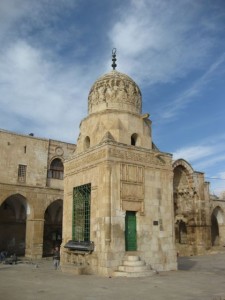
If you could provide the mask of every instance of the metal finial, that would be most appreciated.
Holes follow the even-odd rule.
[[[113,48],[112,51],[112,62],[113,62],[111,66],[112,66],[112,67],[114,71],[117,65],[116,62],[117,59],[116,58],[116,48]]]

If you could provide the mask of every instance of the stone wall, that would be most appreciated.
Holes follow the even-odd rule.
[[[27,257],[34,258],[38,258],[42,257],[43,245],[43,238],[45,219],[45,212],[51,204],[60,199],[63,200],[63,180],[51,178],[47,178],[48,170],[53,159],[60,158],[62,162],[72,154],[75,149],[75,145],[56,141],[38,138],[28,135],[28,136],[17,134],[11,132],[0,130],[0,163],[1,167],[0,178],[0,229],[2,233],[0,240],[0,247],[9,251],[15,251],[19,254],[24,252]],[[19,169],[19,165],[27,166],[21,179]],[[2,234],[6,231],[6,226],[8,231],[7,235]]]
[[[126,211],[135,211],[137,219],[137,252],[153,267],[158,270],[173,270],[177,268],[174,241],[173,213],[172,182],[171,156],[162,152],[160,156],[152,151],[141,148],[104,142],[101,146],[97,146],[73,157],[65,162],[63,236],[63,244],[72,239],[72,231],[73,191],[74,187],[89,183],[91,183],[91,240],[96,245],[93,253],[85,256],[83,264],[89,267],[89,272],[97,273],[101,275],[111,275],[121,262],[125,254],[125,219]],[[77,253],[62,248],[62,265],[66,266],[77,261]]]

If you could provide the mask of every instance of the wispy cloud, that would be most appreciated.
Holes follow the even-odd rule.
[[[194,146],[178,149],[175,153],[174,151],[173,156],[175,160],[181,158],[183,158],[189,161],[191,161],[193,162],[200,159],[200,158],[207,157],[212,154],[214,154],[214,149],[213,147],[205,146],[197,145],[199,146]]]
[[[204,159],[204,157],[203,157],[198,161],[200,162],[195,163],[195,168],[198,170],[205,170],[212,166],[216,165],[216,163],[220,163],[221,164],[225,162],[225,154],[219,154],[215,152],[213,153],[215,156],[208,157],[208,159]]]
[[[221,191],[225,191],[225,181],[221,179],[225,179],[225,139],[224,134],[216,136],[199,141],[199,145],[193,145],[181,148],[174,152],[173,155],[174,160],[181,158],[185,159],[191,164],[195,171],[200,171],[205,173],[206,181],[211,181],[211,188],[212,192],[219,195]]]
[[[65,140],[75,141],[79,129],[78,125],[83,115],[84,118],[87,109],[87,96],[91,83],[91,78],[87,76],[79,66],[75,70],[71,67],[65,67],[59,63],[56,63],[46,59],[43,51],[32,47],[25,41],[20,40],[9,49],[5,55],[1,55],[0,60],[0,65],[1,99],[0,97],[1,107],[0,114],[8,115],[9,119],[19,119],[21,123],[24,122],[29,131],[42,136],[45,131],[45,137],[54,137],[61,136]],[[0,118],[0,127],[5,127],[4,118]],[[74,131],[69,130],[71,127],[75,127]],[[14,127],[16,122],[13,122]]]
[[[208,178],[206,173],[206,180],[209,180],[211,184],[211,192],[212,194],[216,194],[218,196],[223,195],[223,199],[225,199],[225,178],[224,174],[225,172],[220,172],[222,173],[215,174],[215,176],[209,176]]]
[[[225,180],[225,172],[220,172],[219,174],[220,178]],[[225,183],[224,185],[224,191],[225,189]]]
[[[219,134],[221,135],[216,135],[212,137],[211,136],[205,139],[200,140],[198,144],[193,145],[189,145],[185,147],[182,147],[173,152],[173,156],[175,160],[181,158],[183,158],[189,161],[194,164],[196,168],[204,169],[211,165],[216,163],[217,162],[222,162],[225,158],[225,135],[223,134]]]
[[[71,63],[66,62],[69,58],[57,54],[57,51],[62,51],[71,41],[75,37],[74,33],[77,29],[73,25],[69,26],[63,32],[63,26],[57,27],[62,17],[69,13],[70,9],[75,8],[77,1],[72,1],[55,0],[54,4],[44,0],[38,1],[33,1],[21,0],[19,6],[17,0],[1,1],[0,8],[0,31],[0,42],[2,46],[0,50],[0,128],[4,128],[15,131],[20,131],[29,133],[34,132],[37,136],[59,139],[72,142],[76,142],[76,138],[79,132],[79,124],[81,120],[87,113],[87,98],[90,87],[101,68],[101,66],[97,71],[91,63],[88,67],[88,73],[86,63]],[[76,50],[80,48],[78,44]]]
[[[187,89],[183,91],[181,95],[180,95],[168,105],[162,109],[161,117],[164,119],[171,119],[183,109],[191,102],[195,100],[197,95],[199,94],[210,81],[214,79],[215,71],[216,73],[220,67],[221,69],[221,66],[225,65],[225,53],[222,54],[222,55],[213,62],[205,73],[199,78]]]
[[[162,82],[172,82],[179,78],[185,77],[190,70],[197,69],[205,65],[206,60],[214,46],[215,40],[213,36],[214,27],[206,26],[205,23],[200,21],[199,14],[204,11],[204,7],[201,3],[186,1],[143,1],[132,1],[132,5],[124,8],[109,35],[112,45],[116,45],[119,50],[118,56],[120,60],[119,67],[138,79],[139,82],[144,82],[147,84],[152,84]]]

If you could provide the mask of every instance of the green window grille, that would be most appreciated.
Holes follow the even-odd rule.
[[[90,202],[91,188],[91,184],[86,184],[74,188],[73,197],[73,229],[72,233],[73,237],[73,240],[78,241],[90,241]]]

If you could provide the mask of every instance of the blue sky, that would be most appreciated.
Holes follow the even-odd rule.
[[[211,182],[211,192],[217,194],[225,190],[225,37],[225,0],[219,0],[95,0],[1,0],[0,8],[0,128],[24,134],[34,133],[38,137],[48,138],[76,143],[80,122],[87,114],[87,98],[91,86],[98,77],[111,70],[111,49],[117,47],[117,70],[125,73],[134,79],[141,89],[143,97],[143,113],[150,113],[150,118],[153,122],[153,140],[160,150],[174,154],[174,159],[182,157],[191,163],[196,171],[205,172],[206,180]]]

